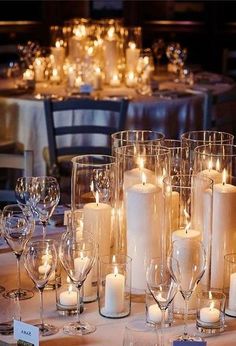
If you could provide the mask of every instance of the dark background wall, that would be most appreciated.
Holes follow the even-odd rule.
[[[31,1],[0,1],[0,44],[18,43],[19,42],[23,43],[30,39],[39,41],[43,45],[49,45],[49,29],[50,25],[61,24],[66,20],[77,17],[91,18],[118,17],[122,17],[125,25],[141,25],[143,29],[143,43],[144,47],[150,47],[155,39],[162,38],[167,42],[178,41],[184,46],[188,48],[188,63],[201,64],[204,68],[214,71],[221,71],[222,52],[224,48],[232,48],[236,49],[236,1],[191,1],[169,0],[157,1],[141,0],[137,1],[131,0],[96,0],[92,1],[86,0],[81,0],[73,1],[69,0],[55,1]]]

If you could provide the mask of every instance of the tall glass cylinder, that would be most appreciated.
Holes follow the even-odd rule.
[[[210,144],[233,144],[234,137],[232,134],[223,132],[213,131],[191,131],[185,133],[181,135],[181,141],[183,146],[189,148],[189,171],[192,172],[194,160],[194,149],[198,146]]]
[[[115,204],[116,184],[116,176],[117,172],[115,158],[111,156],[97,155],[82,155],[73,158],[72,161],[73,165],[72,170],[72,194],[71,198],[72,211],[79,209],[83,209],[83,223],[84,231],[92,233],[95,237],[99,245],[99,256],[111,255],[111,248],[114,244],[112,242],[115,222],[114,219]]]
[[[213,144],[211,145],[200,146],[195,149],[194,171],[199,176],[206,176],[210,178],[214,181],[213,192],[213,207],[212,230],[212,256],[211,279],[211,288],[223,290],[224,262],[224,257],[226,254],[236,252],[236,215],[235,211],[236,205],[236,146],[232,145],[218,144]]]
[[[186,146],[181,146],[181,142],[180,140],[168,139],[164,139],[162,142],[162,146],[168,148],[170,152],[170,175],[188,174],[188,164],[189,148]]]
[[[145,293],[146,285],[146,273],[145,275],[147,261],[152,257],[159,256],[163,251],[162,241],[165,238],[163,234],[163,219],[164,213],[163,206],[162,183],[163,177],[168,175],[169,171],[169,153],[168,149],[153,145],[140,144],[139,146],[131,145],[121,147],[117,149],[118,170],[118,200],[120,233],[119,244],[119,248],[121,252],[125,253],[132,258],[132,293],[140,295]]]
[[[112,134],[111,136],[112,148],[112,152],[114,156],[116,153],[116,149],[120,147],[129,145],[133,144],[137,145],[136,146],[140,144],[144,145],[145,144],[149,144],[162,145],[164,138],[164,134],[161,133],[156,131],[146,130],[127,130],[123,131],[120,131]]]
[[[170,249],[173,242],[180,239],[188,239],[199,240],[203,242],[206,251],[207,259],[207,268],[201,282],[201,286],[207,289],[209,288],[210,278],[211,240],[212,201],[212,195],[213,181],[207,177],[191,175],[177,175],[166,177],[163,182],[164,184],[165,224],[166,243],[167,251]],[[174,302],[174,309],[176,313],[183,313],[184,302],[182,296],[178,293]],[[189,311],[191,313],[196,309],[196,296],[194,293],[190,300]]]

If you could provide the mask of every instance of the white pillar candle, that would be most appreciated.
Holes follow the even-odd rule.
[[[33,65],[35,76],[35,78],[36,82],[40,82],[44,81],[45,77],[45,63],[43,58],[36,58],[34,62],[33,61]]]
[[[141,168],[134,168],[130,170],[125,171],[124,174],[124,191],[126,191],[128,187],[130,187],[133,185],[138,184],[142,182],[142,174],[145,174],[146,179],[147,183],[155,184],[155,177],[154,172],[146,168],[139,167]]]
[[[114,269],[114,273],[113,273],[106,275],[105,282],[105,309],[106,313],[114,314],[115,313],[121,313],[124,309],[124,295],[125,283],[125,279],[124,275],[118,273],[118,270],[116,266]]]
[[[232,253],[236,252],[236,186],[229,184],[223,183],[221,184],[215,184],[213,187],[213,209],[212,232],[212,250],[211,283],[211,287],[219,289],[223,289],[224,265],[224,256],[228,253]]]
[[[230,279],[229,294],[228,309],[234,311],[236,311],[236,273],[232,273],[230,276]]]
[[[94,202],[85,204],[84,209],[84,232],[89,232],[94,234],[95,238],[99,245],[99,256],[110,255],[110,248],[111,226],[111,210],[112,210],[111,206],[105,203],[98,203]]]
[[[61,47],[61,43],[57,41],[55,45],[55,47],[51,47],[51,53],[52,53],[55,66],[62,67],[63,63],[64,65],[65,57],[65,49],[62,45]]]
[[[139,58],[140,53],[140,49],[136,48],[136,44],[133,42],[129,42],[129,46],[126,50],[126,70],[129,71],[136,71],[137,66]]]
[[[126,208],[127,230],[127,253],[132,259],[132,290],[145,290],[146,286],[146,265],[148,260],[152,257],[156,257],[161,254],[162,220],[163,217],[162,212],[162,207],[163,201],[161,188],[149,183],[143,183],[134,185],[128,188],[126,192]]]
[[[61,305],[70,306],[76,306],[77,304],[77,292],[73,290],[72,284],[71,286],[70,284],[68,290],[60,293],[59,300]]]
[[[212,302],[210,307],[205,307],[201,309],[200,310],[200,320],[205,323],[215,323],[219,321],[220,317],[220,311],[216,308],[214,308],[214,302],[213,304]]]

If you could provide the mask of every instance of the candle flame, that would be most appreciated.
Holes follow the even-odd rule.
[[[210,171],[212,168],[213,167],[212,158],[211,158],[208,163],[208,170]]]
[[[67,276],[66,281],[67,283],[71,283],[71,281],[69,277],[70,276]]]
[[[185,233],[186,232],[187,234],[189,230],[191,225],[190,218],[190,216],[187,212],[185,208],[184,210],[184,215],[186,219]]]
[[[142,170],[144,169],[144,159],[140,157],[138,157],[138,161],[139,169]]]
[[[90,185],[90,188],[91,192],[94,192],[94,182],[92,181]]]
[[[99,202],[99,195],[98,191],[96,191],[95,196],[96,203],[98,206]]]
[[[114,74],[112,77],[113,82],[114,81],[118,81],[119,79],[117,74]]]
[[[212,299],[212,293],[213,292],[209,291],[209,299]]]
[[[146,176],[144,172],[142,172],[142,183],[144,186],[145,184],[146,186],[147,180]]]
[[[214,307],[214,302],[213,300],[210,304],[209,310],[210,309],[211,311]]]
[[[88,55],[92,56],[90,55],[92,55],[94,50],[93,47],[89,47],[87,50]]]
[[[222,175],[222,184],[225,185],[227,180],[227,173],[226,169],[224,169]]]
[[[217,158],[216,165],[216,170],[219,171],[220,171],[220,163],[219,158]]]
[[[100,67],[96,67],[95,70],[96,73],[99,74],[101,73],[101,71]]]
[[[57,76],[58,76],[58,71],[55,67],[54,69],[53,67],[52,74],[54,77]]]
[[[115,28],[114,27],[110,27],[107,33],[108,34],[108,38],[111,39],[113,38],[115,32]]]
[[[114,275],[116,276],[118,273],[118,267],[116,265],[114,268]]]
[[[113,255],[112,258],[112,263],[115,263],[116,261],[115,255]]]
[[[68,288],[68,293],[71,293],[73,289],[73,287],[71,283]]]
[[[128,73],[128,79],[132,81],[133,79],[134,81],[135,76],[133,71],[132,71]]]
[[[135,42],[129,42],[129,44],[128,44],[130,49],[134,50],[136,47],[136,46]]]
[[[57,40],[55,44],[56,49],[57,48],[60,48],[61,44],[60,45],[60,41]]]

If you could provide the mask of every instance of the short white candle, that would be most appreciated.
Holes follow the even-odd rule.
[[[110,82],[110,86],[115,87],[119,87],[120,85],[120,80],[117,74],[114,74],[111,79]]]
[[[126,77],[126,85],[129,87],[135,87],[137,83],[137,78],[134,73],[134,72],[131,71],[130,73],[129,71]]]
[[[118,273],[118,269],[116,265],[113,271],[115,272],[107,275],[106,274],[105,283],[105,309],[106,313],[114,314],[115,313],[121,313],[124,309],[124,295],[125,283],[125,279],[124,275]]]
[[[136,46],[135,42],[129,42],[128,47],[126,50],[126,69],[127,71],[131,71],[137,68],[137,66],[139,58],[140,53],[140,49],[136,48]]]
[[[55,47],[51,47],[51,52],[53,56],[53,61],[54,59],[55,66],[62,66],[64,64],[65,58],[65,48],[63,46],[63,41],[57,41],[56,40]]]
[[[68,290],[60,293],[59,300],[61,305],[70,306],[76,306],[77,304],[77,292],[73,290],[73,286],[71,285],[70,284]]]
[[[232,273],[230,276],[230,281],[229,294],[228,309],[234,311],[236,311],[236,273]]]
[[[205,307],[201,309],[200,310],[200,320],[205,323],[215,323],[219,321],[220,317],[220,311],[216,308],[214,308],[214,302],[212,302],[210,307]]]
[[[95,70],[94,79],[93,85],[95,90],[101,90],[102,88],[102,75],[101,70],[98,66]]]
[[[162,322],[161,321],[162,317],[162,313],[158,305],[157,304],[153,304],[148,307],[148,318],[151,322],[156,323]]]

